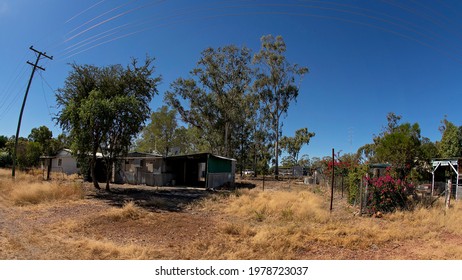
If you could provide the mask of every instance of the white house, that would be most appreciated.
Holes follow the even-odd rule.
[[[48,156],[42,157],[42,169],[47,171],[47,174],[54,172],[58,172],[63,173],[68,175],[75,174],[79,173],[79,170],[76,159],[72,155],[71,150],[67,149],[61,149],[56,155],[52,156]],[[48,179],[49,175],[48,174],[47,177]]]

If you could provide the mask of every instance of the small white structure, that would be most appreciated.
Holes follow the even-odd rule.
[[[432,162],[432,168],[433,166],[432,175],[432,196],[435,188],[435,174],[438,168],[441,167],[449,167],[450,173],[454,172],[456,180],[455,181],[454,187],[450,186],[451,191],[455,188],[455,199],[458,200],[462,194],[462,177],[460,176],[462,173],[462,158],[452,158],[448,159],[433,159]]]
[[[71,150],[67,149],[61,149],[56,155],[52,156],[41,157],[42,161],[42,170],[47,170],[47,180],[49,177],[49,172],[56,172],[63,173],[68,175],[75,174],[79,173],[79,168],[76,160],[72,155]]]

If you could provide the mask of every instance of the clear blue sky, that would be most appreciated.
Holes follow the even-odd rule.
[[[332,148],[345,152],[355,152],[361,146],[370,142],[386,123],[386,114],[390,111],[402,116],[404,122],[419,122],[423,135],[434,141],[441,138],[438,127],[445,115],[457,125],[461,125],[462,86],[462,1],[395,1],[391,0],[343,1],[204,1],[176,0],[168,1],[146,0],[78,0],[73,1],[53,0],[0,0],[0,135],[14,136],[22,100],[32,67],[26,61],[35,62],[35,54],[28,48],[31,46],[54,57],[53,61],[42,59],[40,64],[47,70],[36,72],[25,108],[20,135],[27,137],[32,128],[47,125],[56,137],[61,131],[51,119],[57,112],[54,91],[63,86],[70,69],[68,63],[103,65],[116,64],[126,65],[132,57],[143,59],[147,53],[156,58],[157,73],[163,76],[159,94],[152,103],[153,111],[162,105],[163,94],[177,77],[186,77],[200,57],[200,52],[208,47],[216,47],[232,44],[249,47],[256,52],[260,46],[260,37],[267,34],[282,35],[287,45],[287,57],[289,61],[310,68],[310,73],[304,78],[297,103],[292,104],[284,122],[283,135],[293,135],[296,129],[306,127],[317,134],[300,154],[323,157],[330,154]]]

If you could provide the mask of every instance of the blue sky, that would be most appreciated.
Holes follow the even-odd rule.
[[[14,136],[22,100],[31,70],[26,61],[35,62],[35,54],[28,48],[31,46],[54,57],[52,61],[44,59],[39,63],[47,70],[36,72],[25,108],[20,136],[27,136],[32,128],[47,125],[56,137],[61,131],[51,119],[57,112],[54,91],[63,86],[70,69],[68,63],[103,65],[116,64],[127,65],[132,57],[143,59],[147,53],[156,58],[155,67],[163,79],[159,89],[161,94],[152,101],[153,111],[162,105],[163,94],[177,77],[186,77],[199,59],[201,51],[208,47],[216,47],[232,44],[249,47],[255,52],[259,51],[261,35],[282,35],[287,45],[287,57],[289,61],[309,68],[310,72],[303,80],[297,102],[292,104],[284,121],[283,134],[291,136],[297,128],[306,127],[317,134],[300,153],[321,157],[330,155],[332,147],[343,153],[354,152],[361,146],[370,142],[386,123],[386,114],[390,111],[402,116],[402,122],[420,123],[423,136],[435,141],[441,138],[438,127],[445,115],[457,125],[461,125],[462,43],[462,1],[395,1],[391,0],[375,1],[275,1],[137,0],[84,0],[74,1],[52,0],[0,0],[0,62],[0,135]]]

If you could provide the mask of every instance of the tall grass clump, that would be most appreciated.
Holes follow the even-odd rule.
[[[71,200],[76,200],[84,198],[84,192],[80,185],[76,183],[41,182],[29,183],[16,181],[9,195],[9,199],[15,205],[21,206],[52,202],[54,201]]]
[[[42,177],[38,175],[38,171],[34,171],[29,174],[22,172],[17,172],[15,178],[11,178],[11,170],[5,169],[0,169],[0,199],[4,201],[8,201],[13,204],[18,206],[33,205],[62,200],[77,200],[84,197],[84,191],[78,183],[70,181],[43,181]]]
[[[150,213],[136,205],[133,201],[129,201],[129,202],[124,203],[123,207],[119,208],[113,208],[111,209],[106,213],[103,216],[114,221],[136,220],[141,218],[144,217]]]

